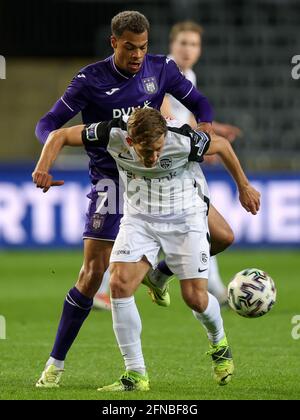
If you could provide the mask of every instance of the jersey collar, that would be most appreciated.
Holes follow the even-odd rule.
[[[135,77],[137,73],[131,76],[123,72],[119,69],[116,66],[114,60],[114,53],[113,55],[109,57],[109,60],[112,68],[115,75],[117,75],[122,78],[128,80]],[[144,63],[142,63],[142,65],[139,71],[141,71],[142,68]]]

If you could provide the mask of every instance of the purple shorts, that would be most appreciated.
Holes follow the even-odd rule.
[[[86,214],[85,229],[84,227],[83,239],[91,238],[92,239],[114,241],[116,238],[119,231],[120,221],[123,216],[123,198],[122,193],[119,192],[118,183],[114,183],[115,186],[110,188],[106,188],[99,184],[93,186],[90,192],[87,196],[90,200],[89,206]]]

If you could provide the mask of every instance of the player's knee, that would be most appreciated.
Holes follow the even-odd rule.
[[[195,290],[191,290],[183,294],[183,297],[187,305],[193,310],[199,312],[204,312],[207,306],[208,298],[207,291],[205,290],[201,290],[193,291]]]
[[[225,249],[233,244],[234,240],[234,234],[232,230],[228,225],[225,231],[224,229],[223,240],[224,249]]]
[[[223,251],[230,246],[231,246],[234,241],[234,234],[232,230],[229,226],[226,226],[226,228],[224,228],[218,232],[218,237],[216,238],[211,237],[211,255],[215,255]]]
[[[111,294],[112,298],[118,298],[127,297],[131,295],[130,284],[130,280],[124,271],[116,267],[114,267],[110,269],[111,274],[110,277],[110,286]]]

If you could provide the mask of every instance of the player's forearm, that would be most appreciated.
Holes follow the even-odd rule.
[[[58,130],[50,133],[46,142],[44,146],[39,160],[36,166],[35,171],[43,171],[48,172],[52,166],[55,161],[61,150],[66,144],[66,138],[63,134],[64,130]]]
[[[219,147],[217,153],[220,157],[224,165],[235,181],[238,189],[241,190],[250,184],[245,174],[235,153],[230,143],[225,139],[221,139]]]
[[[174,117],[172,113],[171,105],[169,97],[166,94],[163,101],[163,102],[160,109],[161,114],[166,118],[167,117],[175,118]]]

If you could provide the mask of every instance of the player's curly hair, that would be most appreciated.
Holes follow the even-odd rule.
[[[127,123],[127,130],[128,134],[134,143],[142,144],[145,148],[151,147],[151,145],[159,139],[163,134],[166,135],[167,131],[167,126],[165,118],[161,114],[158,110],[151,108],[137,108],[130,116]]]
[[[121,37],[125,30],[138,34],[140,34],[146,31],[149,32],[150,26],[148,19],[144,15],[137,11],[123,11],[114,16],[111,22],[111,30],[113,35],[117,37]]]

